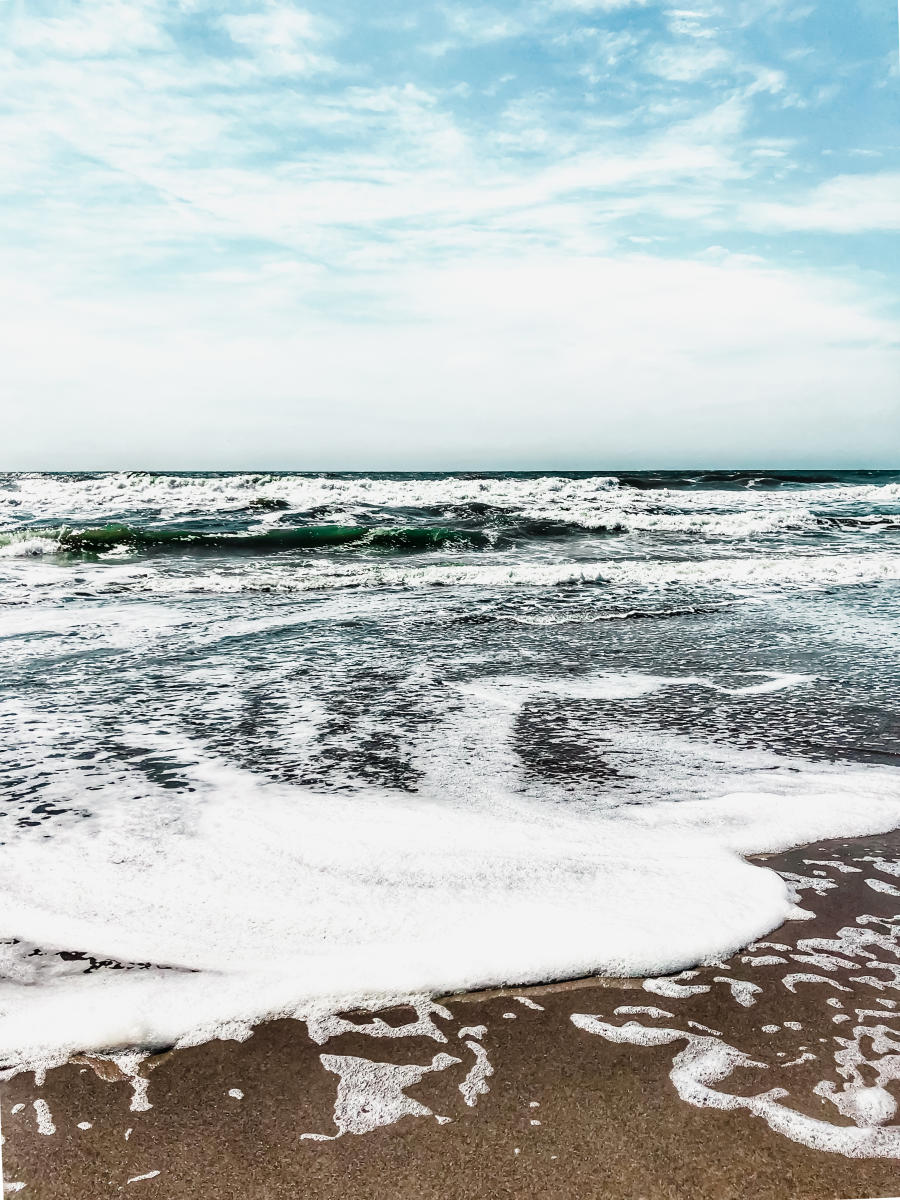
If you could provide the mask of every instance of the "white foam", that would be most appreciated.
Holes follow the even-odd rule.
[[[508,751],[509,708],[475,699],[471,725],[450,728],[442,754],[423,744],[432,771],[416,796],[373,790],[348,796],[266,783],[254,774],[225,768],[188,743],[181,749],[191,793],[175,793],[142,780],[137,795],[118,776],[91,794],[91,818],[57,822],[52,838],[18,834],[0,849],[0,936],[45,949],[77,949],[105,958],[172,968],[80,973],[50,957],[28,958],[29,973],[0,982],[0,1051],[5,1062],[48,1064],[77,1049],[164,1045],[216,1036],[246,1037],[254,1020],[281,1013],[308,1017],[321,1039],[358,1027],[332,1015],[355,1004],[375,1008],[412,994],[418,1004],[416,1031],[442,1041],[427,994],[592,974],[661,976],[726,957],[779,924],[793,909],[788,887],[777,874],[740,857],[827,837],[879,832],[900,825],[897,773],[878,767],[827,769],[713,749],[719,775],[707,773],[703,747],[682,743],[684,783],[673,769],[635,805],[585,797],[565,803],[520,792]],[[646,990],[675,997],[707,986],[651,978]],[[674,743],[635,743],[638,758],[671,753]],[[376,1017],[363,1032],[398,1035]],[[147,731],[137,731],[138,745],[151,746]],[[688,799],[699,779],[707,794]],[[476,778],[463,760],[474,755]]]
[[[47,1136],[55,1134],[56,1130],[48,1104],[43,1098],[38,1098],[33,1102],[37,1123],[39,1133]]]
[[[614,1015],[646,1015],[656,1019],[662,1019],[673,1018],[673,1013],[654,1006],[645,1006],[625,1005],[616,1007],[614,1011]]]
[[[468,1037],[472,1037],[480,1039],[484,1038],[487,1032],[487,1026],[482,1024],[475,1026],[467,1026],[460,1028],[457,1035],[460,1039],[464,1039]]]
[[[709,985],[699,985],[681,984],[674,980],[666,978],[648,978],[643,981],[642,986],[644,990],[666,997],[676,999],[709,992],[711,989]]]
[[[416,1009],[416,1021],[393,1025],[376,1016],[365,1022],[352,1021],[331,1013],[313,1013],[306,1018],[310,1038],[319,1045],[345,1033],[359,1033],[378,1038],[400,1038],[412,1036],[425,1036],[444,1044],[448,1038],[433,1021],[432,1013],[447,1018],[451,1015],[446,1008],[425,996],[397,996],[397,1002]]]
[[[832,971],[844,968],[853,968],[855,964],[850,960],[829,954],[804,952],[791,954],[791,959],[797,962],[811,965],[826,971]]]
[[[867,856],[861,860],[872,864],[878,871],[894,876],[900,876],[900,862],[891,861],[877,856]]]
[[[686,1024],[692,1028],[715,1037],[721,1036],[720,1032],[699,1022],[689,1019]]]
[[[175,596],[198,593],[229,594],[261,590],[287,594],[346,589],[419,589],[460,587],[499,590],[603,584],[613,595],[617,588],[633,601],[636,595],[658,596],[677,586],[708,601],[771,593],[826,589],[900,580],[900,555],[890,552],[810,554],[804,555],[794,552],[731,558],[705,558],[696,561],[620,560],[607,559],[545,562],[525,562],[497,554],[460,562],[433,562],[431,558],[401,565],[374,565],[333,558],[309,559],[302,574],[291,561],[266,561],[238,572],[187,568],[180,574],[167,562],[165,574],[146,572],[135,578],[138,591]]]
[[[753,671],[752,675],[769,675],[763,682],[735,688],[725,687],[704,676],[684,675],[670,677],[633,672],[624,673],[600,672],[576,676],[537,679],[523,676],[493,677],[489,680],[455,685],[455,690],[467,696],[516,708],[527,698],[545,692],[569,698],[602,699],[626,699],[641,698],[668,688],[701,687],[726,694],[739,696],[771,692],[813,682],[816,677],[803,674],[770,673]]]
[[[812,860],[804,859],[803,862],[807,865],[828,867],[837,870],[840,874],[861,873],[861,868],[848,863],[844,863],[837,860]]]
[[[459,1087],[466,1103],[470,1107],[476,1104],[479,1095],[487,1094],[490,1089],[487,1079],[495,1073],[483,1046],[478,1041],[470,1040],[465,1043],[475,1056],[475,1061]]]
[[[785,1061],[782,1065],[786,1067],[801,1065],[807,1062],[816,1061],[817,1056],[807,1051],[803,1051],[799,1056],[791,1060]]]
[[[762,990],[759,986],[750,982],[728,977],[722,977],[716,976],[713,981],[725,983],[730,989],[733,997],[741,1007],[750,1007],[756,1004],[756,997]]]
[[[879,1086],[861,1087],[838,1092],[832,1082],[830,1087],[823,1081],[815,1090],[835,1105],[839,1112],[861,1126],[873,1126],[885,1123],[895,1115],[897,1110],[897,1102],[887,1090]]]
[[[793,973],[783,977],[781,982],[787,990],[796,993],[797,985],[801,983],[808,984],[825,984],[846,992],[852,990],[832,979],[810,973]]]
[[[384,1064],[352,1056],[320,1055],[324,1068],[340,1077],[334,1111],[334,1120],[338,1133],[331,1135],[303,1133],[300,1138],[312,1140],[331,1140],[344,1134],[365,1134],[378,1127],[395,1123],[405,1116],[435,1116],[430,1108],[406,1095],[405,1089],[421,1081],[427,1073],[442,1071],[461,1060],[445,1053],[434,1055],[430,1066]],[[436,1117],[441,1124],[444,1118]]]
[[[785,1089],[777,1087],[753,1096],[736,1095],[712,1086],[722,1083],[740,1068],[765,1066],[719,1039],[671,1028],[645,1027],[633,1021],[619,1027],[608,1024],[591,1015],[575,1013],[571,1018],[576,1027],[615,1043],[656,1046],[684,1040],[687,1044],[673,1059],[670,1078],[681,1099],[695,1106],[731,1110],[745,1110],[762,1119],[776,1132],[812,1149],[842,1154],[851,1158],[900,1157],[900,1127],[881,1128],[881,1124],[895,1112],[893,1097],[879,1084],[871,1088],[855,1087],[838,1094],[833,1086],[815,1090],[833,1101],[843,1114],[858,1122],[851,1126],[838,1126],[800,1113],[782,1102],[788,1095]]]
[[[886,881],[875,878],[864,880],[868,887],[877,892],[895,897],[900,897],[900,889],[891,884]]]
[[[171,629],[185,619],[176,609],[166,606],[146,604],[114,605],[106,603],[101,606],[69,605],[62,607],[28,607],[5,613],[0,631],[0,639],[10,639],[40,634],[62,634],[69,638],[76,636],[81,640],[114,646],[131,646],[138,635],[151,636],[160,631]]]
[[[12,536],[10,541],[0,545],[0,558],[37,558],[58,552],[59,547],[56,541],[43,537],[31,537],[19,534]]]

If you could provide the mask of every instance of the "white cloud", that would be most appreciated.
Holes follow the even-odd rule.
[[[850,234],[881,230],[900,230],[900,172],[883,172],[874,174],[842,175],[824,182],[804,196],[788,202],[759,202],[745,205],[740,209],[739,220],[751,228],[769,230],[791,230]]]
[[[233,41],[251,52],[260,62],[263,67],[275,73],[299,73],[332,69],[335,65],[333,60],[320,54],[315,48],[330,32],[319,17],[290,5],[270,2],[261,11],[241,14],[226,14],[221,17],[221,23]]]
[[[543,0],[541,7],[552,12],[579,12],[583,13],[610,12],[622,9],[646,7],[653,0]]]
[[[645,7],[652,0],[532,0],[528,2],[511,5],[504,10],[479,6],[446,5],[442,10],[447,24],[449,36],[428,46],[428,52],[437,56],[466,45],[484,45],[526,35],[540,36],[562,16],[577,14],[611,13],[617,10]]]
[[[683,9],[672,9],[665,13],[669,29],[673,34],[700,39],[705,39],[715,36],[715,30],[708,27],[706,23],[709,13],[703,11]]]
[[[721,72],[731,64],[731,58],[727,51],[719,47],[700,48],[692,46],[672,46],[658,45],[651,50],[643,60],[645,69],[668,80],[676,82],[694,82],[713,72]]]
[[[9,40],[11,45],[21,50],[74,58],[93,58],[138,51],[159,49],[169,42],[160,27],[158,5],[151,0],[133,4],[126,0],[97,0],[90,4],[74,5],[60,15],[27,16],[14,10],[9,25]]]
[[[454,38],[473,44],[484,44],[519,35],[529,27],[529,22],[521,16],[508,12],[504,13],[482,6],[477,8],[448,8],[444,10],[447,26]]]

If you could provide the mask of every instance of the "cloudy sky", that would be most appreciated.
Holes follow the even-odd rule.
[[[516,0],[479,4],[354,0],[326,5],[193,0],[0,0],[0,385],[5,400],[0,468],[174,467],[609,467],[717,465],[900,465],[900,82],[896,10],[891,0],[687,0],[683,10],[650,0]]]

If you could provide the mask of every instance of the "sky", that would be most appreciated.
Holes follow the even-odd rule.
[[[327,5],[191,0],[0,0],[0,469],[394,469],[900,466],[900,80],[896,7],[888,0],[686,0],[684,9],[651,0],[518,0],[479,4],[353,0]]]

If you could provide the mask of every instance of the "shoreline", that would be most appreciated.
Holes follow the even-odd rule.
[[[748,1190],[773,1200],[887,1196],[896,1193],[900,1154],[852,1158],[830,1149],[814,1149],[768,1125],[785,1110],[834,1129],[889,1130],[897,1114],[867,1126],[866,1106],[900,1094],[896,1079],[876,1096],[870,1084],[880,1058],[868,1033],[860,1034],[858,1062],[851,1033],[867,1025],[900,1032],[900,941],[891,878],[871,861],[900,862],[900,830],[888,835],[816,843],[764,858],[767,865],[808,882],[799,886],[800,906],[815,915],[788,923],[727,961],[657,981],[590,978],[443,996],[424,1013],[398,1008],[376,1014],[348,1013],[313,1039],[302,1021],[283,1019],[262,1023],[245,1042],[216,1041],[155,1056],[129,1082],[106,1083],[84,1056],[50,1071],[41,1085],[29,1073],[15,1076],[1,1087],[6,1181],[43,1200],[111,1194],[134,1187],[151,1197],[355,1197],[597,1196],[742,1198]],[[714,1094],[680,1098],[675,1056],[717,1048],[740,1056],[738,1067],[701,1085]],[[846,928],[878,935],[855,958],[808,942],[834,941]],[[777,1087],[791,1094],[766,1116],[752,1110],[749,1102]],[[842,1065],[865,1081],[844,1099]],[[629,1041],[593,1031],[625,1028]],[[653,1044],[668,1029],[676,1039]],[[571,1018],[587,1013],[581,1028]]]

